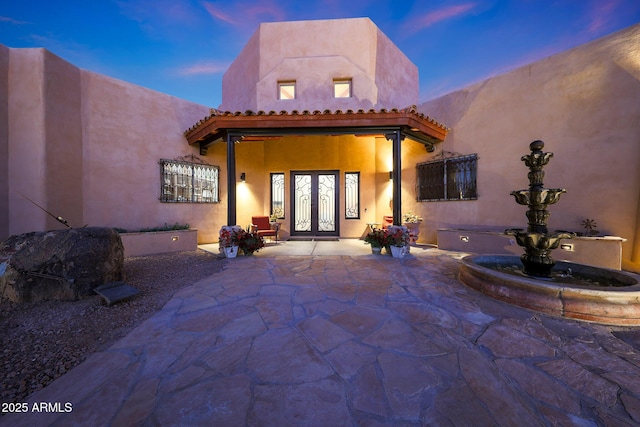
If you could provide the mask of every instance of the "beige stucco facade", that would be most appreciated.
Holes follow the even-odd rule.
[[[206,229],[214,225],[207,223],[209,206],[159,203],[159,160],[198,153],[184,141],[183,130],[208,112],[208,108],[124,82],[80,69],[43,49],[10,49],[3,47],[0,51],[1,98],[0,109],[0,170],[3,176],[0,180],[0,239],[16,233],[65,227],[30,202],[27,198],[54,214],[63,217],[73,227],[88,225],[135,229],[179,222]]]
[[[419,85],[417,68],[379,29],[370,19],[366,18],[322,20],[262,23],[223,77],[222,102],[220,109],[230,111],[254,111],[331,110],[399,108],[417,104]],[[348,98],[334,98],[333,93],[333,83],[335,79],[352,79],[352,96]],[[278,99],[278,82],[296,82],[296,99]]]
[[[600,231],[627,239],[623,246],[623,260],[640,263],[640,44],[640,24],[623,31],[419,105],[419,110],[451,128],[446,140],[430,155],[422,144],[406,139],[402,144],[402,212],[412,211],[423,217],[420,241],[436,244],[438,228],[465,228],[499,230],[509,227],[526,227],[525,208],[516,204],[508,192],[527,187],[526,168],[520,159],[531,141],[541,138],[555,155],[546,169],[545,186],[568,188],[559,202],[551,207],[550,228],[580,231],[582,218],[596,219]],[[28,197],[76,227],[86,225],[135,229],[179,222],[198,229],[198,242],[215,242],[227,218],[226,143],[213,143],[205,155],[185,141],[184,131],[210,113],[209,108],[91,72],[85,71],[42,49],[11,49],[0,45],[0,240],[11,234],[63,227],[23,197]],[[417,68],[367,19],[306,22],[304,40],[291,36],[303,23],[262,24],[225,75],[222,110],[316,110],[401,108],[416,103],[418,91]],[[337,170],[341,189],[345,172],[361,172],[360,219],[345,219],[343,192],[338,199],[340,237],[360,237],[369,222],[382,222],[382,215],[391,215],[391,142],[381,136],[319,135],[245,141],[236,144],[236,172],[246,174],[246,182],[237,184],[237,224],[247,226],[252,215],[270,214],[270,172],[285,173],[285,195],[289,199],[291,170]],[[464,154],[478,153],[478,201],[415,202],[416,164],[433,158],[442,150]],[[220,166],[220,204],[160,203],[159,159],[174,159],[192,155],[209,164]],[[352,77],[354,97],[340,100],[332,97],[332,79]],[[296,100],[277,100],[277,81],[290,78],[299,83]],[[285,211],[283,238],[290,232],[289,211]],[[316,37],[317,32],[336,36]]]
[[[56,216],[61,216],[72,226],[110,226],[132,230],[174,223],[187,224],[198,229],[199,243],[217,241],[219,227],[226,224],[227,212],[226,146],[216,143],[205,156],[186,143],[183,132],[210,112],[209,108],[78,68],[44,49],[12,49],[2,46],[0,53],[3,98],[0,109],[1,130],[0,157],[5,175],[0,188],[3,207],[0,211],[0,237],[31,231],[65,227],[32,203],[28,198]],[[347,221],[341,213],[337,217],[341,237],[358,237],[365,231],[367,222],[380,222],[382,215],[390,215],[391,184],[388,173],[391,168],[391,142],[380,136],[343,136],[290,137],[274,140],[237,143],[236,171],[246,173],[247,182],[237,184],[238,210],[237,224],[250,225],[252,215],[268,214],[270,209],[269,176],[271,172],[285,172],[287,199],[290,194],[290,171],[295,170],[330,170],[338,172],[338,188],[343,184],[344,171],[361,172],[361,218]],[[310,96],[320,92],[314,86],[327,84],[327,95],[332,99],[332,78],[320,79],[321,74],[353,78],[354,98],[336,100],[342,109],[390,106],[416,101],[418,88],[417,69],[368,19],[313,22],[318,31],[340,31],[326,49],[310,58],[315,74],[308,79],[304,68],[298,69],[296,77],[301,84],[306,82],[308,92],[300,85],[299,97],[286,108],[333,108],[325,98]],[[160,159],[176,159],[191,155],[208,164],[220,166],[220,204],[160,203]],[[264,24],[251,40],[260,39],[263,45],[257,60],[269,60],[257,69],[268,70],[266,79],[250,87],[261,108],[269,109],[267,97],[260,92],[266,81],[279,74],[274,54],[267,52],[269,46],[276,46],[277,28]],[[391,65],[406,64],[399,80],[403,91],[391,90]],[[246,77],[251,78],[252,62],[242,65],[243,59],[252,52],[247,47],[226,75],[233,75],[239,63],[248,70]],[[351,65],[336,72],[319,68],[320,63],[329,64],[337,57]],[[292,29],[308,34],[298,23],[283,23],[286,32]],[[289,210],[280,235],[286,238],[290,230]],[[295,55],[303,55],[303,44],[297,43]],[[404,148],[416,145],[424,150],[424,145],[407,141]],[[338,200],[340,213],[344,212],[344,197]],[[276,97],[275,85],[269,93],[273,101]],[[247,81],[240,81],[238,87],[247,87]]]
[[[433,202],[421,204],[421,211],[425,219],[423,226],[426,240],[435,242],[437,228],[468,228],[501,229],[505,227],[526,227],[525,207],[517,205],[509,192],[528,187],[527,168],[519,158],[528,152],[528,143],[538,139],[545,141],[545,151],[553,152],[554,156],[545,169],[545,186],[549,188],[566,188],[567,192],[550,210],[549,228],[583,231],[580,223],[584,218],[596,219],[599,231],[628,239],[623,245],[623,259],[640,261],[640,24],[612,35],[550,57],[422,104],[418,108],[443,121],[452,129],[440,149],[464,154],[478,153],[478,200],[461,202]]]

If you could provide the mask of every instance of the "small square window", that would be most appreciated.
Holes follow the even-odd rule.
[[[351,98],[351,83],[352,83],[350,79],[346,80],[342,79],[340,80],[334,80],[334,98]]]
[[[278,82],[278,99],[282,100],[286,100],[295,99],[295,93],[296,85],[295,81],[290,81],[286,82]]]

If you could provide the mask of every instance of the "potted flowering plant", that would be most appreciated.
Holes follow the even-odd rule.
[[[418,240],[419,232],[419,225],[422,221],[422,218],[416,215],[409,211],[403,215],[403,224],[408,228],[409,232],[409,243],[414,243]]]
[[[405,255],[406,251],[406,247],[409,242],[409,233],[407,227],[403,226],[389,226],[386,230],[386,244],[390,249],[393,256],[397,258],[401,258]]]
[[[380,254],[382,247],[385,247],[387,244],[387,240],[385,231],[381,229],[374,229],[366,235],[364,239],[365,243],[370,244],[372,249],[372,253],[376,254]]]
[[[252,254],[265,246],[264,238],[255,232],[244,232],[241,237],[239,241],[239,247],[245,255],[252,255]]]
[[[219,233],[219,245],[220,249],[224,252],[227,258],[233,258],[237,256],[239,245],[242,240],[245,233],[246,233],[241,227],[237,226],[223,226]]]
[[[422,222],[422,218],[417,215],[414,214],[410,211],[404,214],[403,215],[403,223],[418,223]]]

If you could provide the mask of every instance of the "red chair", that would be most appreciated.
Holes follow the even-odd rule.
[[[259,236],[265,237],[267,236],[271,238],[275,237],[276,244],[278,241],[278,232],[277,227],[273,230],[268,216],[252,216],[252,225],[251,227],[253,232],[257,232]]]
[[[383,219],[382,228],[385,229],[390,226],[393,225],[393,216],[383,216]]]

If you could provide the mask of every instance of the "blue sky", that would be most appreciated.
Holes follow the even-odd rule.
[[[338,0],[305,1],[291,0],[61,0],[31,1],[3,1],[0,7],[0,43],[12,48],[43,47],[79,67],[213,107],[220,105],[222,75],[261,22],[360,17],[369,17],[419,68],[421,102],[590,41],[640,22],[640,0],[462,0],[458,1]]]

